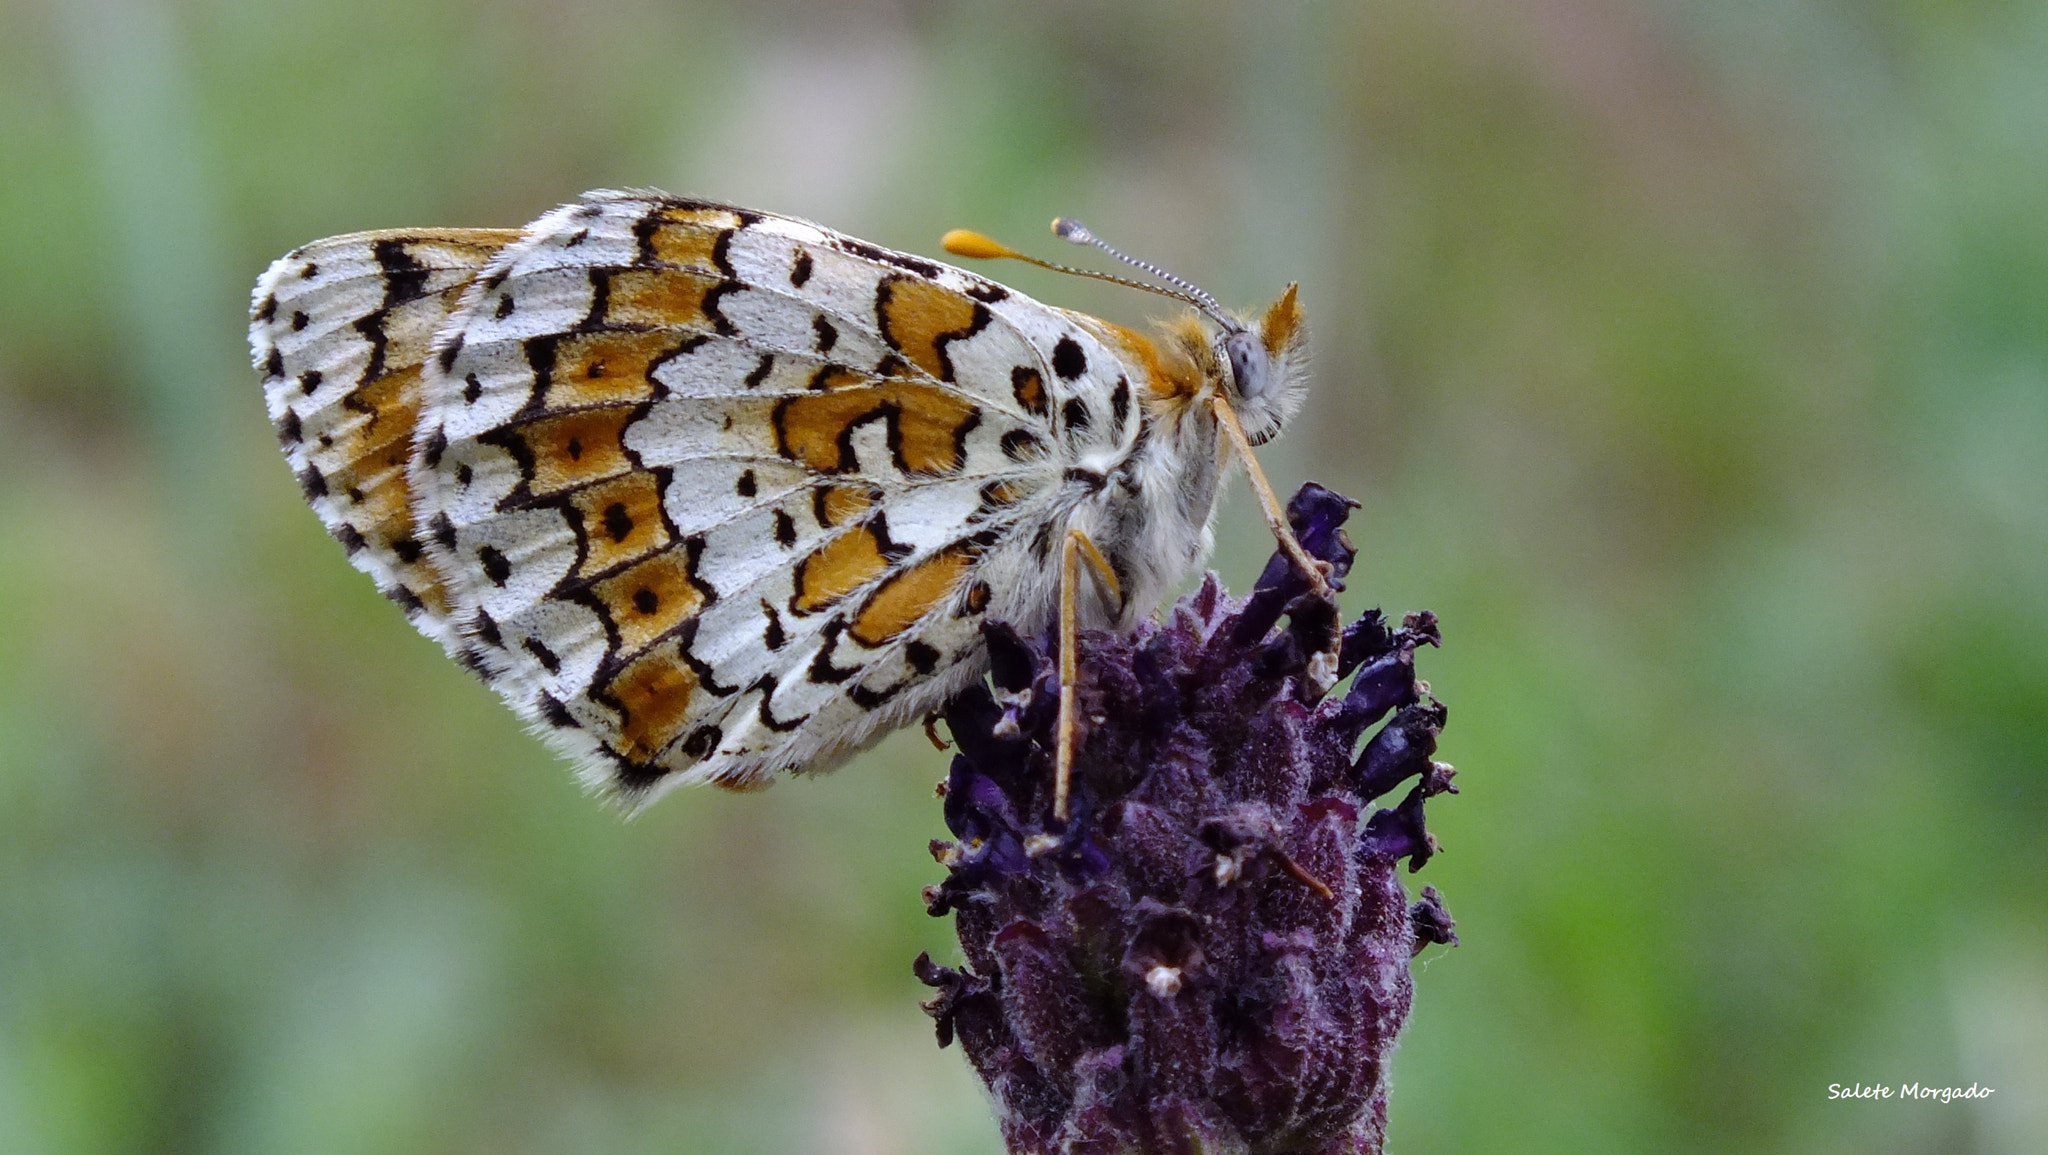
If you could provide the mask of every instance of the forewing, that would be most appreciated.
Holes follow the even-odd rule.
[[[413,480],[430,558],[443,578],[472,663],[518,709],[584,762],[587,779],[639,801],[678,781],[755,782],[784,769],[821,766],[929,707],[979,670],[978,620],[992,599],[982,579],[993,551],[1014,548],[1022,525],[1042,520],[1076,447],[1122,436],[1123,403],[1062,377],[1070,355],[1111,356],[1059,313],[957,269],[875,248],[802,222],[720,206],[633,194],[599,194],[538,220],[475,280],[430,356]],[[1067,402],[1083,394],[1100,416],[1069,422]]]
[[[425,558],[411,506],[407,470],[420,404],[421,367],[433,337],[470,281],[490,258],[519,235],[515,230],[441,230],[366,232],[315,241],[274,262],[258,281],[252,301],[250,340],[255,364],[263,373],[267,407],[282,446],[310,506],[359,568],[404,609],[419,631],[455,650],[460,640],[451,625],[445,588]]]

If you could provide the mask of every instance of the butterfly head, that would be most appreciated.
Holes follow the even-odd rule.
[[[1254,446],[1273,438],[1298,408],[1304,395],[1307,370],[1306,332],[1294,284],[1258,318],[1233,316],[1208,292],[1150,262],[1134,258],[1110,246],[1078,220],[1059,218],[1052,222],[1053,234],[1070,243],[1093,247],[1152,275],[1170,288],[1100,272],[1049,262],[1020,252],[977,232],[956,228],[941,240],[948,253],[979,259],[1013,259],[1058,272],[1100,280],[1176,299],[1193,307],[1193,313],[1167,326],[1172,344],[1226,396]]]
[[[1299,407],[1305,392],[1307,369],[1306,331],[1294,284],[1289,286],[1282,296],[1257,319],[1240,320],[1230,317],[1215,339],[1215,361],[1219,368],[1228,367],[1226,386],[1252,445],[1261,444],[1275,436]]]

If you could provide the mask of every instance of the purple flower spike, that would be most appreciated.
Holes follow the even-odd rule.
[[[1212,576],[1157,624],[1145,621],[1127,635],[1083,634],[1076,697],[1083,724],[1066,823],[1052,817],[1058,688],[1055,638],[1025,639],[1000,623],[987,627],[993,676],[954,699],[944,714],[960,749],[945,785],[944,818],[956,841],[932,844],[948,876],[925,894],[932,914],[953,914],[965,962],[960,970],[917,959],[942,1047],[956,1038],[993,1096],[1008,1149],[1019,1154],[1254,1152],[1264,1155],[1364,1155],[1382,1150],[1388,1062],[1412,996],[1407,960],[1431,943],[1456,944],[1452,920],[1433,887],[1411,905],[1396,868],[1419,869],[1439,848],[1423,823],[1426,800],[1454,790],[1451,767],[1432,759],[1447,713],[1415,679],[1415,649],[1440,643],[1435,616],[1414,613],[1393,629],[1376,610],[1345,627],[1284,554],[1276,553],[1248,599],[1228,599]],[[1310,484],[1288,504],[1297,537],[1342,582],[1356,553],[1341,529],[1355,502]],[[1372,801],[1413,780],[1397,806],[1375,810]],[[1350,687],[1330,692],[1331,648]]]

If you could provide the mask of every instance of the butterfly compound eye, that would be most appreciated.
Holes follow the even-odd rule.
[[[1249,399],[1255,398],[1265,391],[1268,384],[1267,357],[1255,334],[1248,330],[1237,330],[1225,336],[1224,345],[1232,370],[1235,385],[1240,396]]]

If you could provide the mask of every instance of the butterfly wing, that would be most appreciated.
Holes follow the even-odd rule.
[[[316,241],[273,263],[255,286],[249,335],[255,364],[264,374],[265,400],[282,447],[310,505],[356,566],[405,609],[417,629],[454,651],[459,645],[440,578],[422,556],[421,537],[413,520],[407,469],[420,402],[420,372],[430,343],[472,278],[498,251],[518,237],[517,230],[440,230],[365,232]]]
[[[1072,462],[1127,447],[1136,435],[1127,384],[1104,385],[1117,357],[1068,316],[959,269],[878,248],[802,221],[658,195],[601,193],[542,218],[494,258],[465,292],[430,354],[411,478],[426,547],[474,666],[524,715],[583,763],[586,780],[639,802],[680,781],[751,784],[790,768],[818,769],[931,708],[982,670],[978,622],[991,609],[1015,620],[1042,618],[1051,576],[1044,564]]]

